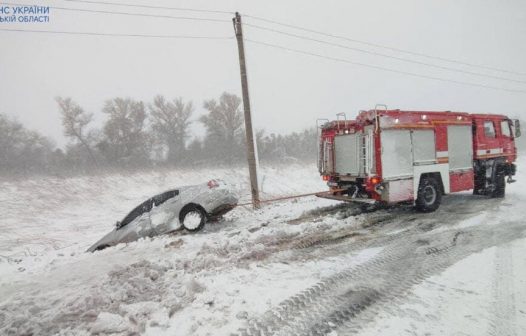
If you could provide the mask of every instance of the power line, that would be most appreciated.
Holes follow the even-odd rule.
[[[292,37],[294,38],[306,40],[324,44],[368,54],[397,60],[440,69],[450,71],[471,75],[496,79],[518,83],[526,84],[526,81],[513,79],[505,77],[491,75],[444,66],[434,64],[410,59],[402,57],[394,56],[372,51],[349,46],[330,42],[323,40],[308,37],[303,35],[299,35],[261,26],[248,23],[244,23],[244,25],[256,29],[268,31],[279,34]]]
[[[511,92],[526,93],[526,90],[512,89],[498,87],[475,83],[462,81],[453,80],[444,78],[425,75],[393,69],[369,64],[366,63],[356,62],[345,59],[322,55],[302,50],[290,48],[282,46],[255,40],[249,39],[244,39],[248,42],[265,46],[297,53],[316,57],[334,61],[366,67],[384,71],[412,76],[422,78],[435,80],[445,82],[449,82],[463,85],[480,87],[489,89],[506,91]]]
[[[190,39],[223,40],[230,40],[234,37],[210,36],[204,36],[182,35],[159,35],[137,34],[106,33],[86,32],[64,31],[40,30],[20,29],[16,29],[0,28],[0,31],[14,32],[37,33],[61,34],[72,35],[81,35],[102,36],[125,37],[133,37],[156,38],[183,39]]]
[[[423,57],[452,63],[489,70],[512,74],[517,75],[526,76],[526,73],[508,70],[496,67],[470,63],[453,59],[437,56],[427,54],[408,50],[370,42],[351,38],[349,37],[333,34],[312,29],[284,23],[275,20],[267,19],[262,17],[245,14],[244,16],[252,19],[274,24],[307,32],[312,33],[356,43],[403,53],[409,54],[415,56]]]
[[[127,7],[132,7],[153,9],[174,10],[180,11],[197,12],[203,13],[226,14],[235,14],[231,11],[211,10],[190,8],[176,7],[156,6],[136,4],[124,3],[120,3],[104,1],[99,1],[77,0],[64,0],[62,1],[81,3],[103,5],[109,5]]]
[[[94,13],[101,14],[122,15],[131,16],[150,17],[159,18],[174,19],[194,21],[198,21],[219,22],[223,23],[227,22],[231,23],[231,20],[211,18],[192,17],[182,16],[161,15],[151,14],[138,13],[124,12],[112,11],[100,10],[86,9],[65,7],[51,6],[45,6],[52,9],[81,12]],[[32,5],[22,4],[18,3],[0,2],[1,4],[19,6],[34,6]]]
[[[501,88],[482,84],[453,80],[404,71],[363,63],[318,54],[259,41],[251,40],[246,39],[249,42],[298,53],[361,66],[402,74],[441,81],[505,91],[514,92],[526,93],[524,90]],[[282,34],[294,37],[318,42],[367,53],[439,68],[452,71],[457,71],[474,75],[484,76],[503,80],[507,80],[522,83],[526,82],[495,76],[486,75],[478,73],[468,72],[458,69],[450,68],[388,55],[342,45],[268,28],[250,24],[244,24],[252,27]],[[59,34],[85,35],[102,36],[137,37],[166,38],[223,39],[232,39],[229,37],[195,36],[173,35],[155,35],[100,33],[88,32],[54,31],[32,30],[10,29],[0,29],[0,31],[25,32]],[[190,20],[217,22],[230,22],[230,20],[205,18],[161,15],[96,10],[51,6],[47,7],[55,9],[93,13],[125,15]],[[249,15],[244,15],[251,18],[292,28],[336,38],[344,39],[352,42],[356,42],[403,52],[412,53],[401,49],[387,47],[367,42],[355,40],[340,36],[321,32],[305,28],[282,23],[276,21]],[[412,54],[478,67],[491,68],[483,66],[479,66],[452,60],[439,58],[423,54],[414,53]],[[105,4],[111,5],[116,3],[91,1],[85,0],[64,0],[66,1]],[[29,5],[16,3],[0,2],[7,5],[24,6],[31,6]],[[511,73],[513,72],[495,68],[490,69]],[[142,5],[124,4],[120,5],[139,7]],[[175,7],[162,9],[177,9]]]
[[[274,20],[264,18],[259,16],[245,15],[246,17],[291,28],[335,38],[341,39],[356,43],[382,48],[413,55],[423,57],[474,67],[518,75],[526,75],[526,73],[516,72],[498,68],[481,65],[477,65],[460,61],[411,51],[359,40],[302,27],[284,23]],[[490,75],[433,64],[384,54],[352,47],[341,45],[281,31],[273,29],[245,23],[245,25],[255,28],[270,31],[281,34],[304,39],[348,49],[379,56],[441,69],[451,71],[461,72],[466,74],[491,78],[519,83],[526,83],[525,81]],[[50,8],[64,10],[94,13],[123,15],[164,18],[187,20],[217,22],[229,22],[231,20],[207,18],[159,15],[139,13],[121,12],[97,10],[51,6],[47,6]],[[208,13],[233,14],[233,12],[228,11],[212,10],[178,7],[156,6],[125,3],[120,3],[104,1],[76,0],[62,0],[70,2],[131,7],[157,9],[187,11]],[[4,3],[10,5],[29,6],[29,5],[10,3]]]
[[[390,50],[433,59],[496,71],[518,75],[526,75],[526,73],[515,72],[499,68],[482,65],[478,65],[456,60],[411,51],[355,39],[302,27],[284,23],[278,21],[251,15],[245,15],[246,17],[258,20],[308,32],[345,40],[352,42],[386,49]],[[432,64],[374,52],[352,47],[339,45],[294,34],[255,25],[251,25],[245,23],[245,25],[282,34],[314,41],[370,54],[437,68],[444,69],[444,70],[461,72],[467,74],[520,83],[526,83],[526,81],[516,80],[499,76],[495,76]],[[234,14],[229,11],[211,10],[179,7],[157,6],[145,5],[126,3],[120,3],[105,1],[75,0],[63,0],[63,1],[92,4],[157,9],[186,11],[221,14]],[[164,18],[201,21],[218,22],[229,22],[231,20],[207,18],[189,17],[135,13],[97,10],[51,6],[47,6],[50,8],[64,10],[94,13],[124,15]],[[10,5],[29,6],[29,5],[10,3],[4,3]]]

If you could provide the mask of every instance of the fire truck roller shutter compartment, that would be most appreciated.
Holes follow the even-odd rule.
[[[467,146],[464,144],[472,144],[472,126],[468,125],[450,125],[447,127],[448,139],[449,170],[449,175],[451,192],[473,189],[474,185],[473,156],[473,146]]]
[[[447,162],[441,162],[438,158],[442,158],[443,152],[436,153],[436,129],[415,129],[411,131],[412,138],[414,179],[413,192],[414,198],[417,197],[419,188],[422,182],[422,175],[431,173],[435,175],[435,178],[445,193],[449,193],[449,166]],[[440,174],[440,178],[437,178],[436,174]]]
[[[465,144],[472,144],[472,127],[469,125],[450,125],[447,127],[448,135],[448,150],[450,170],[452,171],[473,169],[473,164],[472,160],[473,156],[473,147]]]
[[[422,173],[431,172],[437,172],[436,159],[435,131],[429,130],[387,130],[382,133],[382,156],[384,171],[384,179],[390,179],[386,191],[381,198],[389,203],[391,203],[414,199]]]
[[[435,138],[435,134],[434,130],[412,130],[413,156],[413,160],[415,165],[419,165],[434,164],[436,161]]]
[[[361,134],[355,133],[356,134],[339,135],[334,138],[335,166],[335,173],[342,175],[347,175],[358,176],[360,172],[359,146],[359,142],[361,139]]]
[[[381,139],[382,153],[381,157],[383,170],[382,173],[384,180],[404,178],[412,178],[413,174],[413,162],[411,146],[411,135],[409,130],[383,130],[381,133]]]
[[[382,200],[388,203],[393,203],[413,199],[413,157],[411,146],[411,132],[408,130],[382,130],[381,137],[381,147],[382,145],[381,157],[383,170],[382,173],[386,188],[382,195]]]

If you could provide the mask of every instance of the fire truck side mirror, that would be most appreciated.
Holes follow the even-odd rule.
[[[517,138],[521,136],[520,121],[518,119],[514,119],[516,120],[513,120],[513,134],[514,138]]]

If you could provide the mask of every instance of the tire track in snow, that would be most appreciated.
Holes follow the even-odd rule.
[[[491,324],[491,335],[500,336],[516,336],[516,315],[513,276],[513,259],[512,250],[510,244],[497,246],[495,256],[495,266],[493,284],[494,308],[495,310],[494,319]]]
[[[460,233],[456,230],[442,231],[438,233],[404,232],[404,241],[390,244],[379,257],[355,268],[347,270],[322,281],[316,285],[283,302],[276,308],[264,314],[260,319],[251,322],[247,328],[239,331],[241,335],[323,335],[339,327],[339,331],[348,334],[353,334],[360,330],[361,324],[374,319],[374,312],[394,304],[414,285],[433,275],[465,257],[495,244],[508,242],[525,233],[519,222],[512,222],[501,225],[505,228],[497,227],[483,229],[474,227]],[[426,242],[432,241],[435,246],[425,247]],[[392,238],[399,238],[397,234]]]

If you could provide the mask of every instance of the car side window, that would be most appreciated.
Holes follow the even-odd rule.
[[[511,134],[510,123],[508,120],[504,120],[502,121],[501,122],[501,132],[503,136],[507,137],[511,137]]]
[[[125,226],[143,214],[147,212],[151,211],[154,206],[158,206],[162,204],[170,199],[175,197],[179,195],[179,190],[171,190],[150,198],[145,201],[132,210],[123,220],[117,223],[117,230]]]
[[[485,121],[484,124],[484,131],[485,137],[490,138],[496,138],[494,125],[492,121]]]

